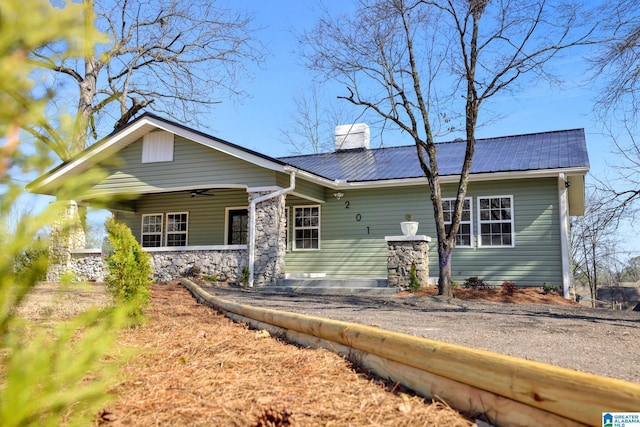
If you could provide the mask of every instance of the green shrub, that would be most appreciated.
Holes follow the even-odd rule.
[[[454,289],[458,289],[460,286],[459,282],[455,281],[451,281],[451,288]]]
[[[417,271],[416,267],[414,263],[411,264],[409,275],[409,290],[410,292],[414,292],[418,291],[421,285],[418,279],[417,275]]]
[[[217,282],[218,276],[216,275],[205,275],[204,278],[207,281],[212,283]]]
[[[547,295],[554,292],[559,294],[560,292],[559,286],[554,284],[550,284],[544,283],[542,289],[543,290],[543,294]]]
[[[464,288],[481,290],[488,289],[489,287],[484,281],[483,279],[476,277],[478,276],[474,276],[466,279],[463,285]]]
[[[130,305],[130,318],[135,323],[141,322],[144,314],[144,310],[150,303],[150,286],[153,272],[151,264],[151,256],[142,250],[141,246],[135,239],[129,228],[124,224],[117,222],[110,217],[105,224],[109,242],[113,249],[106,258],[107,269],[106,286],[107,291],[112,295],[116,303]]]
[[[17,277],[20,278],[33,275],[32,280],[37,281],[44,281],[46,278],[46,272],[48,261],[48,248],[44,245],[42,241],[38,240],[37,242],[24,250],[14,261],[14,272]]]
[[[249,269],[247,265],[244,265],[242,268],[241,276],[240,280],[242,284],[247,285],[249,281]]]

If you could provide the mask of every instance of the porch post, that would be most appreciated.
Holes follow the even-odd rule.
[[[49,251],[49,264],[46,276],[47,281],[55,282],[60,281],[63,275],[72,270],[72,259],[71,250],[76,249],[83,249],[85,246],[85,233],[81,225],[80,220],[77,203],[73,201],[61,201],[56,203],[61,205],[61,214],[57,220],[51,225]]]
[[[254,244],[253,271],[254,284],[260,286],[275,285],[276,280],[284,277],[285,267],[286,237],[285,194],[279,194],[265,200],[257,202],[255,206],[255,226],[253,239],[249,238],[249,245]],[[261,197],[273,194],[272,192],[249,192],[249,203]],[[250,216],[249,225],[253,220]],[[248,215],[252,215],[251,208]]]

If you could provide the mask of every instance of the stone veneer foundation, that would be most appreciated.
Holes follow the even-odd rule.
[[[415,236],[389,236],[385,237],[388,248],[387,266],[388,284],[389,287],[398,287],[404,290],[409,289],[409,277],[412,264],[416,265],[416,276],[422,286],[427,285],[429,278],[429,259],[428,254],[430,237],[423,235]]]

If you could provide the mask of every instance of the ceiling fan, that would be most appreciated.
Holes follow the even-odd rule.
[[[190,191],[191,197],[194,197],[202,195],[203,196],[215,196],[215,194],[210,194],[207,192],[211,190],[207,189],[199,189],[197,190],[192,190]]]

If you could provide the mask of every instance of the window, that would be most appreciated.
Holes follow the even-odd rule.
[[[293,229],[294,235],[293,246],[294,250],[313,250],[320,249],[320,210],[319,206],[305,206],[303,207],[294,207],[294,220]]]
[[[290,250],[290,245],[289,241],[290,237],[289,231],[290,213],[290,207],[285,207],[285,250],[288,251]]]
[[[514,246],[513,213],[513,196],[497,196],[495,197],[486,197],[478,198],[479,223],[480,227],[480,246]]]
[[[472,219],[471,198],[465,198],[463,202],[463,206],[459,229],[456,238],[456,246],[461,247],[472,247],[472,237],[473,233],[472,228]],[[442,202],[446,232],[448,233],[450,229],[455,205],[455,199],[451,198],[452,199],[443,199]]]
[[[234,245],[247,244],[248,238],[248,210],[245,208],[232,208],[227,210],[227,227],[226,240],[228,245]]]
[[[162,246],[163,218],[163,214],[146,214],[142,216],[142,247],[158,247]]]
[[[173,161],[174,145],[174,136],[172,133],[164,131],[154,131],[143,136],[142,151],[142,163],[167,162]]]
[[[166,240],[166,246],[187,246],[187,237],[188,213],[167,213]]]

